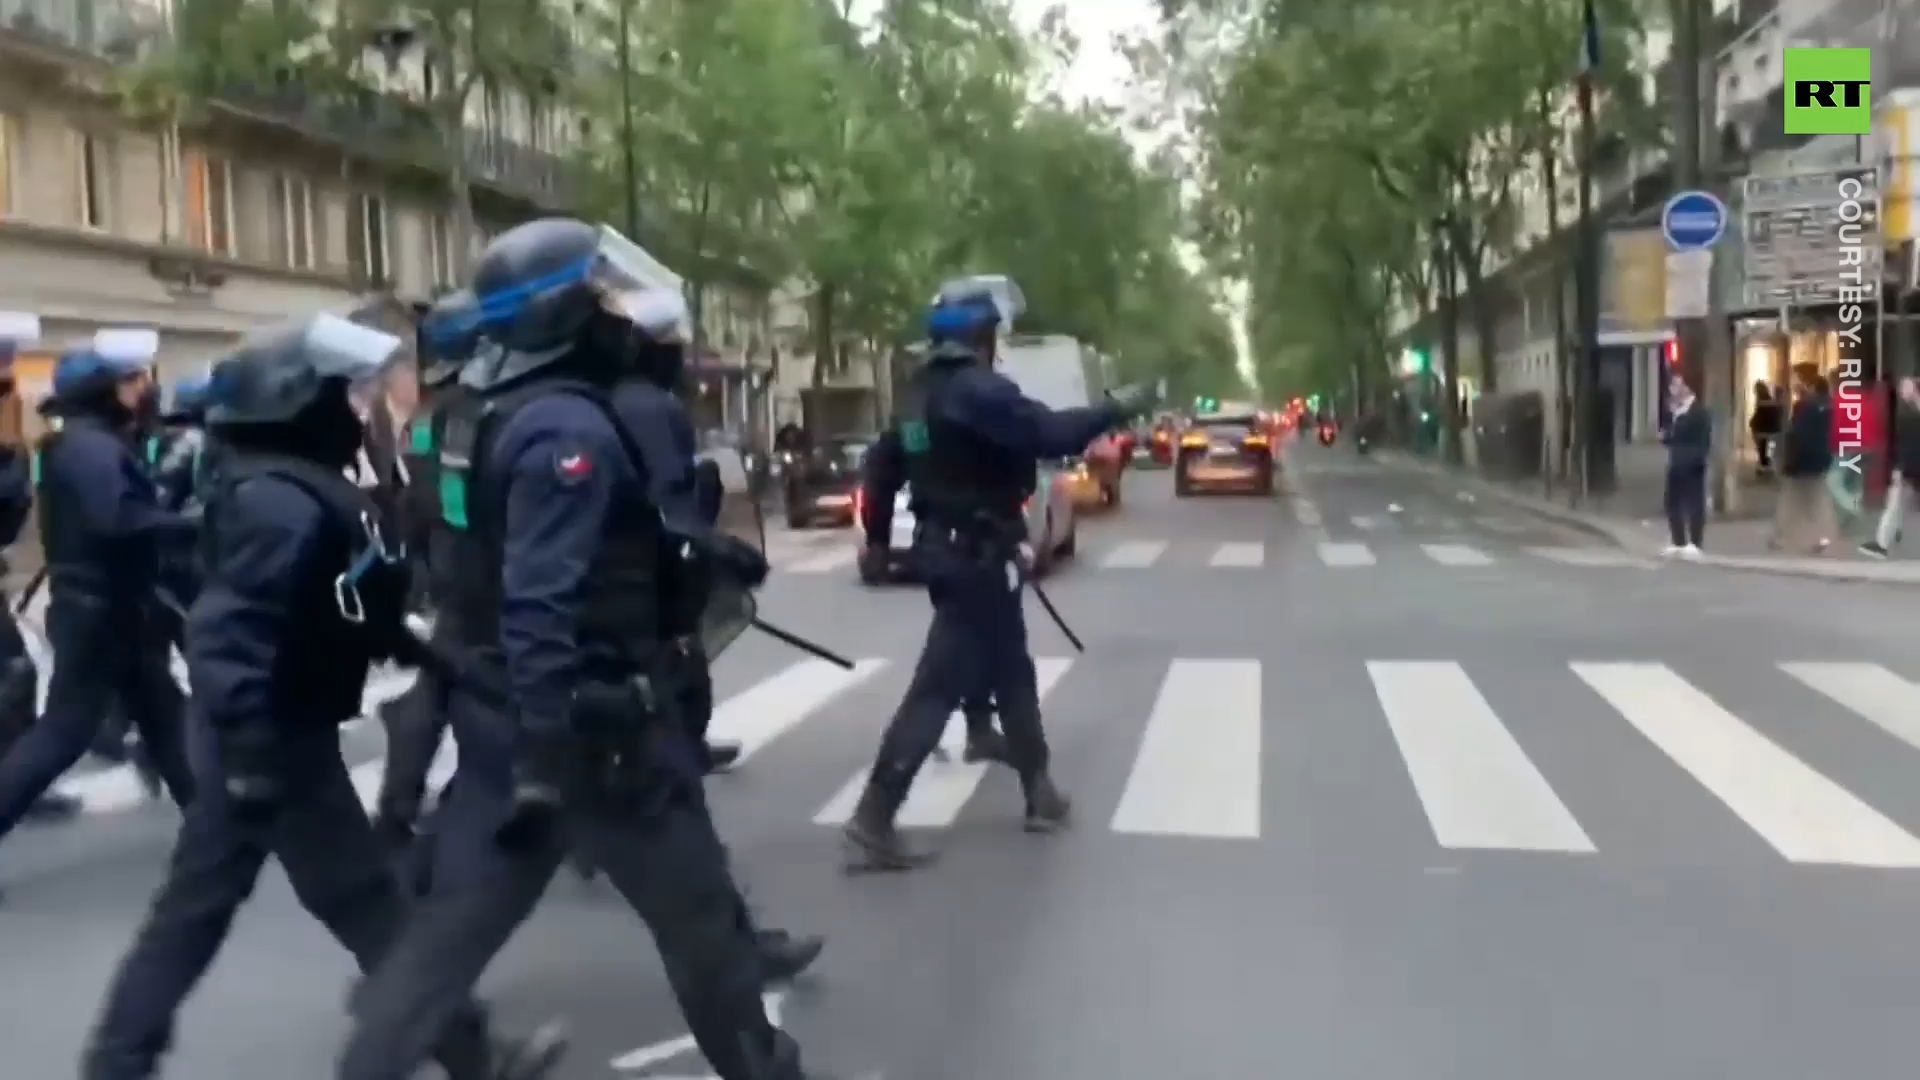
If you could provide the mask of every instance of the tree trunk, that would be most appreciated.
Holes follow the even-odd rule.
[[[1547,402],[1554,440],[1553,457],[1546,472],[1550,486],[1554,478],[1568,476],[1571,448],[1569,415],[1566,409],[1569,366],[1568,329],[1569,316],[1565,284],[1560,272],[1559,246],[1560,228],[1558,215],[1560,131],[1553,112],[1552,95],[1543,85],[1536,93],[1536,102],[1546,133],[1540,156],[1546,205],[1546,234],[1542,243],[1548,254],[1547,273],[1552,284],[1553,356],[1553,391]]]
[[[813,298],[812,338],[814,357],[810,383],[814,388],[824,387],[833,373],[832,368],[837,357],[835,342],[836,289],[831,283],[823,283],[817,289]]]
[[[1439,405],[1442,422],[1444,460],[1451,464],[1460,464],[1464,461],[1460,422],[1458,372],[1460,347],[1459,296],[1455,256],[1442,229],[1436,229],[1431,241],[1440,290],[1439,319],[1442,359],[1442,399]]]

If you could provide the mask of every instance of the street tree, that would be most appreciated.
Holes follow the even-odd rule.
[[[121,97],[130,111],[175,120],[213,100],[265,101],[307,107],[359,109],[368,117],[379,111],[372,104],[383,92],[396,92],[390,104],[424,150],[422,162],[447,176],[453,211],[450,236],[455,273],[462,272],[472,245],[471,162],[466,117],[481,95],[514,91],[536,111],[561,103],[570,89],[562,78],[578,55],[560,8],[553,0],[340,0],[324,8],[286,0],[178,0],[173,33],[124,74]]]

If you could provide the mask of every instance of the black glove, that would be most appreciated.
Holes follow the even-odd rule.
[[[764,583],[770,571],[770,565],[764,554],[751,544],[729,534],[716,532],[712,534],[703,546],[705,556],[712,561],[720,573],[732,580],[743,583],[749,588],[756,588]]]
[[[546,843],[559,825],[561,810],[581,768],[581,750],[569,724],[547,722],[532,730],[523,730],[513,764],[513,805],[509,816],[496,832],[497,844],[510,850],[525,850]]]
[[[1151,384],[1136,384],[1118,388],[1108,393],[1109,405],[1121,419],[1114,426],[1120,426],[1150,411],[1158,397],[1157,387]]]
[[[284,802],[285,782],[281,749],[274,740],[253,736],[224,735],[220,738],[217,751],[223,793],[234,819],[245,825],[263,825],[271,821]]]

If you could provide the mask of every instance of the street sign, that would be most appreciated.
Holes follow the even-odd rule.
[[[1868,288],[1870,296],[1883,271],[1884,243],[1881,234],[1881,197],[1876,168],[1851,165],[1817,172],[1747,177],[1743,185],[1742,225],[1744,281],[1742,303],[1745,308],[1766,310],[1838,303],[1843,288]]]
[[[1712,271],[1714,254],[1711,248],[1669,252],[1666,257],[1665,277],[1666,315],[1669,319],[1707,318],[1710,308]]]
[[[1671,250],[1678,252],[1705,250],[1717,243],[1725,233],[1729,215],[1725,203],[1709,192],[1693,190],[1678,193],[1671,197],[1664,206],[1661,219],[1663,234]]]

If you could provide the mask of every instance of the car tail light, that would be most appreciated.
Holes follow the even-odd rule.
[[[1190,434],[1182,437],[1181,446],[1184,448],[1205,448],[1207,445],[1207,440],[1205,436],[1200,434]]]
[[[1163,431],[1153,433],[1153,441],[1157,444],[1166,444],[1169,440],[1169,434]]]
[[[1264,435],[1255,434],[1248,436],[1245,440],[1245,445],[1249,448],[1267,448],[1269,445],[1269,439]]]

